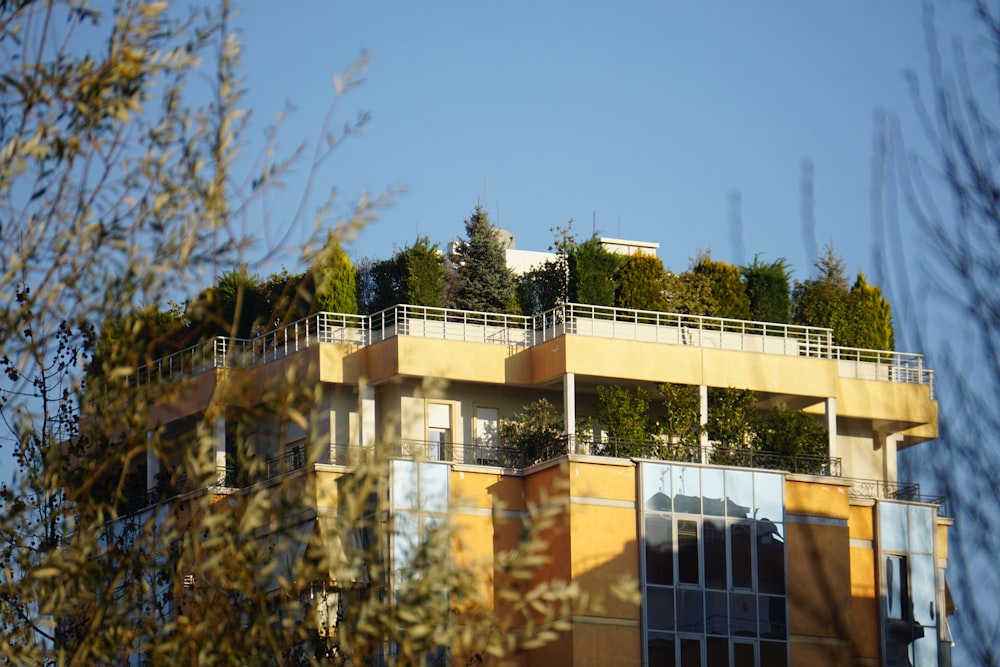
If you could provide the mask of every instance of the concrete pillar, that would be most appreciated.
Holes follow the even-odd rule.
[[[701,464],[707,464],[709,441],[707,428],[709,404],[708,397],[708,385],[699,385],[699,410],[701,431],[700,436],[700,446],[701,450],[700,457]]]
[[[563,379],[565,431],[567,435],[567,453],[574,453],[576,442],[575,423],[576,419],[575,408],[575,373],[566,373]]]
[[[828,397],[825,402],[825,422],[828,432],[828,456],[832,458],[839,456],[837,441],[837,425],[836,402],[835,397]]]
[[[359,442],[362,447],[370,447],[374,445],[376,438],[375,430],[376,426],[375,405],[375,396],[374,387],[363,383],[359,385],[358,393],[359,395],[359,405],[360,437]]]
[[[883,481],[891,483],[898,482],[897,454],[898,444],[901,439],[900,434],[890,433],[879,434],[882,443],[883,455]]]

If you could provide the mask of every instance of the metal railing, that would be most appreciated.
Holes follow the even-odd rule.
[[[319,343],[333,343],[361,347],[401,336],[507,345],[514,352],[569,334],[623,340],[834,360],[840,377],[930,386],[933,399],[933,372],[923,367],[923,355],[833,346],[832,329],[568,303],[558,306],[535,317],[408,305],[398,305],[369,316],[328,313],[320,313],[249,339],[218,337],[167,356],[137,370],[129,379],[131,385],[145,385],[160,379],[169,380],[220,368],[252,368],[275,361]]]
[[[606,438],[600,441],[578,440],[575,448],[576,452],[604,456],[646,458],[660,460],[713,465],[788,471],[792,473],[839,477],[842,470],[842,459],[838,457],[778,453],[750,448],[731,448],[716,446],[687,445],[657,441],[633,441],[621,439]]]
[[[397,305],[369,316],[370,343],[383,341],[395,336],[411,336],[434,339],[499,344],[522,348],[531,345],[532,318],[524,316],[409,305]]]
[[[855,499],[877,499],[892,500],[937,505],[939,514],[946,515],[946,496],[922,494],[919,483],[889,482],[878,480],[855,478],[844,478],[852,483],[849,493],[849,497]]]

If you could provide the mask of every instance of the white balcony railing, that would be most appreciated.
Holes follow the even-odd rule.
[[[503,345],[515,352],[567,334],[633,341],[834,360],[840,377],[929,386],[933,398],[933,372],[923,366],[923,356],[918,354],[849,348],[833,346],[832,329],[578,304],[564,304],[534,317],[407,305],[399,305],[368,316],[322,312],[250,339],[218,337],[167,356],[137,370],[130,380],[135,385],[201,373],[214,368],[251,368],[269,363],[322,342],[360,347],[403,336]]]

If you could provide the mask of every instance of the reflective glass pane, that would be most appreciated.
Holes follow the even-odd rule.
[[[673,635],[650,632],[647,639],[647,651],[648,663],[650,666],[675,667],[676,663],[675,648],[675,639]]]
[[[418,495],[417,462],[407,460],[392,460],[391,465],[392,484],[391,489],[391,504],[394,509],[417,509]]]
[[[782,475],[772,473],[754,472],[755,492],[755,508],[754,517],[758,520],[766,520],[774,522],[783,522],[783,497],[784,479]]]
[[[902,504],[885,501],[879,501],[879,536],[882,542],[882,548],[886,550],[904,552],[908,550],[908,529],[907,506]]]
[[[697,639],[681,638],[681,667],[702,667],[701,658],[701,640]]]
[[[785,639],[787,635],[786,599],[781,596],[759,596],[759,629],[761,637],[776,639]]]
[[[751,471],[741,470],[726,470],[726,512],[728,517],[745,518],[751,518],[754,504],[753,491],[753,475]]]
[[[919,553],[932,554],[933,552],[935,514],[933,509],[928,507],[908,506],[909,540],[909,551]]]
[[[752,551],[751,547],[753,522],[745,520],[729,524],[731,564],[731,585],[735,588],[753,588]]]
[[[758,588],[761,593],[783,594],[785,590],[785,547],[782,524],[768,521],[758,521],[755,526],[757,545],[757,566]]]
[[[706,588],[724,590],[728,588],[727,579],[726,556],[726,527],[724,519],[705,519],[703,523],[703,540],[705,584]]]
[[[783,642],[776,642],[760,641],[760,664],[769,667],[787,667],[788,662],[787,655],[787,644]]]
[[[938,641],[935,633],[929,629],[925,632],[924,636],[914,640],[912,644],[912,663],[913,667],[937,667],[938,663]]]
[[[907,570],[905,557],[888,555],[885,560],[886,612],[889,619],[901,620],[905,618],[904,613],[908,610],[909,604],[908,599]]]
[[[757,600],[754,594],[732,594],[730,601],[730,620],[731,634],[735,636],[757,637]]]
[[[678,632],[699,633],[704,633],[704,619],[703,592],[699,590],[676,589],[676,620]]]
[[[678,583],[700,584],[699,570],[698,535],[698,521],[679,519],[677,523],[678,576]]]
[[[728,636],[729,630],[728,593],[721,591],[707,591],[705,595],[705,605],[706,633],[710,634]]]
[[[707,667],[729,667],[729,644],[728,639],[721,637],[707,637],[706,644]]]
[[[921,625],[932,626],[936,625],[937,616],[936,601],[936,578],[933,560],[932,556],[922,555],[910,555],[910,576],[909,580],[913,613],[913,620]]]
[[[645,564],[646,568],[645,581],[652,584],[672,585],[674,581],[673,547],[672,536],[672,522],[670,516],[646,515],[644,519],[645,538]]]
[[[673,588],[646,587],[646,602],[647,626],[653,630],[660,630],[673,631],[675,622]]]
[[[733,647],[733,663],[734,667],[754,667],[755,663],[754,652],[754,645],[748,643],[734,642]],[[771,663],[762,660],[762,664],[771,667]]]
[[[396,512],[393,516],[393,550],[394,562],[393,567],[397,570],[408,568],[414,547],[419,543],[419,525],[417,521],[417,514],[409,512]]]
[[[671,495],[671,488],[670,466],[662,464],[642,463],[643,502],[645,509],[653,511],[661,511],[668,512],[672,510]]]
[[[673,492],[673,506],[675,512],[701,514],[700,468],[671,465]]]
[[[721,469],[706,468],[702,470],[702,486],[703,510],[705,515],[721,516],[725,516],[725,505],[724,501],[725,497],[725,472]]]
[[[421,509],[434,512],[448,512],[449,476],[450,466],[445,464],[419,463],[420,474],[420,496]]]

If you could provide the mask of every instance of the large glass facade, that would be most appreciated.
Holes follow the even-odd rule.
[[[880,553],[880,578],[883,583],[882,600],[884,652],[888,666],[938,667],[938,628],[939,621],[938,582],[943,579],[936,574],[934,554],[935,512],[931,507],[888,501],[879,501],[878,514]]]
[[[784,667],[788,661],[788,643],[784,522],[783,476],[777,473],[648,462],[641,464],[643,609],[644,621],[644,662],[649,666],[718,667],[733,665]]]

